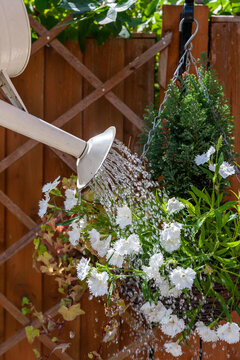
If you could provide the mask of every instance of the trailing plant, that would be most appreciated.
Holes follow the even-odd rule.
[[[187,198],[189,189],[193,185],[201,189],[205,187],[208,191],[211,187],[211,182],[207,174],[202,174],[194,160],[197,154],[207,151],[210,144],[214,145],[221,134],[225,132],[225,141],[222,146],[222,151],[226,160],[232,160],[230,153],[233,152],[233,119],[230,113],[230,108],[224,96],[223,88],[217,80],[215,72],[201,68],[201,77],[197,78],[194,74],[188,75],[184,74],[180,82],[175,83],[171,82],[167,91],[167,98],[160,116],[159,126],[155,129],[152,142],[146,155],[149,162],[149,167],[153,174],[154,178],[160,182],[170,196],[179,196]],[[154,117],[158,114],[152,107],[148,107],[144,117],[145,126],[142,134],[140,135],[142,143],[146,143],[149,131],[152,127]],[[209,100],[206,95],[206,91],[209,95]]]
[[[85,192],[80,199],[76,185],[76,178],[63,179],[61,190],[59,178],[43,187],[44,198],[41,200],[39,213],[43,219],[42,231],[35,241],[35,261],[41,272],[55,277],[59,285],[59,290],[64,296],[64,311],[59,311],[65,320],[73,320],[64,316],[77,306],[81,312],[78,293],[87,287],[94,297],[103,296],[107,309],[108,321],[104,334],[104,341],[110,341],[117,335],[118,329],[117,313],[122,314],[131,305],[145,323],[146,330],[158,326],[164,334],[172,339],[164,344],[164,350],[178,357],[182,354],[181,345],[188,340],[188,336],[199,334],[203,341],[214,342],[220,339],[230,344],[238,342],[240,328],[232,320],[231,314],[234,309],[240,314],[239,304],[240,242],[240,194],[235,194],[235,201],[225,201],[222,188],[228,184],[228,178],[235,173],[235,167],[224,160],[224,147],[221,136],[216,146],[211,146],[206,153],[198,154],[195,160],[200,172],[207,175],[211,184],[209,190],[190,186],[188,200],[174,197],[169,198],[163,190],[153,188],[154,184],[140,168],[143,178],[136,179],[138,192],[127,193],[122,189],[116,189],[116,197],[110,202],[106,200],[104,195],[97,199],[92,191]],[[39,336],[30,328],[31,336]],[[218,325],[219,320],[225,320],[225,324]]]

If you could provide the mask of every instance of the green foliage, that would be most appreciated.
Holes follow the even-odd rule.
[[[132,32],[151,32],[157,34],[158,39],[160,37],[162,24],[162,6],[165,4],[181,4],[185,1],[177,0],[109,0],[107,1],[94,0],[24,0],[29,13],[35,17],[45,26],[50,29],[72,12],[73,20],[68,28],[63,31],[58,37],[62,42],[68,39],[79,41],[80,48],[83,52],[86,37],[91,36],[97,40],[98,45],[102,44],[111,36],[115,37],[120,36],[124,38],[129,38]],[[240,15],[240,3],[236,0],[232,1],[214,0],[203,0],[205,4],[209,6],[210,10],[210,15]],[[39,36],[32,30],[33,41]]]
[[[233,125],[229,107],[226,102],[222,86],[219,84],[213,71],[205,71],[201,69],[204,84],[208,91],[210,97],[210,101],[208,101],[200,82],[195,75],[190,75],[185,77],[180,84],[170,83],[168,90],[168,97],[161,115],[161,122],[155,131],[153,140],[148,151],[147,155],[154,178],[159,180],[162,186],[164,186],[169,195],[178,196],[185,198],[189,196],[188,192],[192,185],[201,189],[205,188],[209,190],[211,186],[211,179],[209,176],[209,172],[206,168],[204,175],[194,160],[197,155],[206,152],[210,146],[216,144],[223,130],[232,149],[233,140],[232,133]],[[148,107],[144,117],[145,127],[141,139],[142,143],[146,142],[149,130],[151,129],[153,120],[156,113],[152,107]],[[223,142],[222,149],[225,158],[229,160],[228,153],[230,149]]]

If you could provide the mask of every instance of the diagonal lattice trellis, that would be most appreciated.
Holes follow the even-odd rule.
[[[77,115],[99,99],[104,97],[128,119],[133,124],[140,130],[142,126],[142,120],[116,95],[111,91],[114,88],[157,54],[168,47],[171,41],[172,34],[168,33],[157,42],[104,83],[61,43],[56,38],[66,27],[65,22],[69,21],[69,17],[49,31],[30,15],[30,22],[32,27],[39,35],[38,40],[33,44],[31,54],[32,55],[48,44],[96,89],[56,119],[54,120],[53,124],[60,128],[66,124]],[[24,224],[30,230],[25,235],[2,253],[0,255],[0,265],[4,264],[5,262],[31,242],[40,228],[33,220],[2,191],[0,189],[0,202]],[[36,146],[38,142],[34,140],[28,140],[9,155],[0,161],[0,173],[1,173],[21,158]],[[24,326],[29,322],[15,306],[0,292],[0,305],[14,317],[18,322]],[[24,327],[3,343],[0,346],[0,355],[4,354],[15,345],[26,337]],[[75,172],[76,170],[75,160],[70,156],[59,151],[51,148],[54,153]],[[49,348],[53,350],[54,345],[48,336],[41,336],[40,341]],[[58,358],[65,360],[72,360],[72,358],[67,354],[56,351]],[[46,314],[53,316],[57,314],[58,304],[48,310]],[[34,321],[32,326],[39,327],[38,321]]]

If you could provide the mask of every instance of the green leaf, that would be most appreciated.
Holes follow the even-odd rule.
[[[61,8],[68,9],[72,11],[77,15],[80,15],[90,11],[94,11],[97,7],[93,2],[94,1],[82,0],[74,0],[70,1],[66,0],[61,0],[60,5]]]
[[[131,33],[129,31],[126,27],[126,26],[123,25],[121,30],[119,34],[119,36],[123,37],[121,38],[125,38],[127,39],[131,37]]]
[[[40,239],[39,238],[35,238],[33,242],[35,250],[37,250],[40,242]]]
[[[231,248],[235,247],[240,245],[240,239],[239,241],[231,242],[226,243],[226,245],[224,242],[224,246],[227,246]]]
[[[36,357],[36,358],[40,360],[41,359],[41,355],[38,350],[34,348],[33,351]]]
[[[219,209],[217,210],[222,212],[229,209],[230,208],[232,208],[239,202],[235,201],[230,201],[226,203],[218,208]]]
[[[30,304],[30,300],[26,297],[23,297],[22,300],[22,306],[26,305],[27,303],[27,305]]]
[[[21,310],[22,314],[25,316],[30,313],[31,313],[31,310],[27,307],[23,307]]]
[[[235,309],[237,312],[240,317],[240,310],[239,306],[236,305]]]
[[[34,1],[37,11],[41,12],[45,12],[43,11],[47,8],[49,8],[49,4],[48,0],[35,0],[35,3]]]
[[[159,0],[152,0],[154,1],[150,1],[146,8],[144,12],[144,15],[147,17],[149,17],[155,13],[159,3]]]
[[[107,305],[108,307],[110,306],[111,296],[113,292],[115,283],[115,280],[113,280],[110,285],[108,295],[107,301]]]
[[[30,344],[32,344],[36,336],[37,338],[40,334],[40,330],[38,329],[34,329],[34,327],[32,326],[26,326],[25,328],[26,336]]]
[[[216,218],[217,227],[217,231],[220,232],[222,227],[222,213],[218,210],[214,210],[214,211]]]
[[[116,12],[115,8],[109,8],[109,9],[105,15],[102,15],[98,18],[100,19],[96,18],[96,19],[99,25],[105,25],[116,21],[117,16],[117,12]]]
[[[194,186],[192,184],[191,188],[193,191],[198,197],[204,199],[211,207],[211,202],[210,197],[209,197],[202,191],[201,191]]]
[[[121,1],[113,8],[118,12],[123,12],[127,10],[133,6],[136,2],[136,0],[127,0],[125,1]]]

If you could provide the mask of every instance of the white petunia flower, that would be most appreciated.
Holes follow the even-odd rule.
[[[220,165],[219,172],[219,173],[224,179],[227,178],[227,177],[235,174],[235,170],[234,166],[229,164],[229,163],[225,161]],[[209,164],[209,170],[213,172],[215,172],[216,166],[216,164]]]
[[[60,182],[60,176],[59,176],[52,182],[50,182],[44,185],[42,189],[42,192],[45,193],[49,192],[56,188]]]
[[[219,172],[219,173],[224,179],[227,178],[227,177],[235,174],[235,170],[234,166],[229,164],[229,163],[225,161],[220,165]]]
[[[50,199],[49,193],[47,193],[49,192],[45,193],[45,198],[43,198],[43,199],[39,201],[39,209],[38,214],[40,218],[41,216],[41,218],[46,214],[48,206],[48,203]]]
[[[96,269],[92,269],[90,277],[87,280],[88,286],[91,293],[95,296],[102,296],[106,294],[108,294],[108,280],[109,276],[107,272],[104,272],[98,273]]]
[[[78,245],[80,237],[80,228],[81,230],[79,223],[76,221],[71,224],[72,231],[71,229],[68,233],[69,237],[70,244],[71,242],[72,246],[74,246]]]
[[[239,328],[238,324],[234,323],[229,323],[229,322],[223,325],[219,325],[218,329],[217,330],[217,335],[220,340],[223,340],[230,344],[236,343],[240,341],[239,332],[240,328]]]
[[[76,197],[76,189],[72,190],[73,189],[66,189],[65,193],[66,199],[64,202],[65,211],[66,210],[70,210],[75,206],[77,205],[78,199]]]
[[[90,238],[90,242],[93,249],[98,252],[98,253],[100,257],[104,257],[106,255],[109,248],[110,243],[111,239],[111,234],[107,239],[101,240],[100,239],[100,233],[95,229],[91,229],[93,230],[89,231]]]
[[[87,260],[86,258],[81,258],[81,259],[77,266],[77,276],[79,280],[83,281],[86,277],[88,275],[89,271],[92,268],[89,265],[90,259]]]
[[[107,253],[107,260],[109,260],[109,264],[115,266],[119,268],[121,268],[124,261],[124,256],[119,254],[118,252],[113,249],[109,249]]]
[[[178,343],[174,342],[168,342],[170,343],[165,343],[164,345],[166,352],[170,353],[171,354],[175,357],[181,356],[183,354],[182,351],[181,347]]]
[[[127,239],[122,238],[116,241],[114,245],[114,250],[121,255],[131,255],[139,253],[141,250],[141,246],[139,237],[135,234],[131,234]]]
[[[183,319],[179,319],[176,315],[171,315],[168,322],[162,325],[161,328],[164,334],[173,337],[180,332],[181,332],[184,330],[185,326]]]
[[[128,255],[137,254],[142,250],[140,240],[138,235],[136,234],[131,234],[127,239],[127,251]]]
[[[120,207],[117,209],[117,213],[116,222],[122,230],[123,229],[128,225],[131,225],[132,223],[132,213],[128,206],[126,205],[122,206],[124,207]]]
[[[217,334],[215,330],[212,330],[201,321],[198,321],[196,324],[196,330],[201,339],[205,342],[215,342],[219,339],[218,338]]]
[[[195,280],[196,273],[193,269],[189,268],[185,269],[181,267],[178,267],[172,271],[170,275],[170,279],[173,285],[174,284],[178,290],[181,290],[186,288],[191,289],[193,284],[194,278]]]
[[[210,171],[215,172],[216,166],[216,164],[209,164],[209,169]]]
[[[166,209],[169,214],[172,214],[177,213],[185,207],[186,206],[174,197],[170,199],[169,198],[167,205],[166,204]]]
[[[156,323],[165,324],[169,322],[172,311],[171,309],[168,309],[159,301],[156,306],[154,303],[150,304],[151,303],[147,302],[141,306],[140,310],[144,315],[149,322],[152,323]]]
[[[159,267],[164,263],[164,259],[162,253],[159,252],[151,256],[149,262],[149,266],[142,266],[143,271],[145,272],[148,280],[154,279],[157,283],[159,281],[161,277],[159,271]]]
[[[166,224],[165,223],[164,228],[161,232],[160,237],[160,241],[161,245],[167,252],[171,253],[179,248],[181,244],[181,224],[175,223],[169,223],[171,224]]]
[[[174,286],[170,286],[168,281],[163,277],[160,276],[156,281],[156,284],[159,288],[160,292],[160,296],[163,297],[171,297],[178,298],[181,294],[182,292]]]
[[[107,253],[107,260],[109,260],[109,264],[115,266],[119,268],[121,268],[124,261],[124,257],[125,256],[121,255],[113,249],[109,249]]]
[[[210,160],[210,156],[216,151],[214,147],[212,145],[207,152],[200,155],[197,155],[194,160],[195,162],[198,166],[204,164]]]

